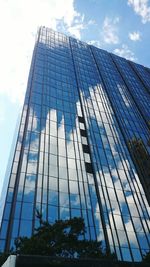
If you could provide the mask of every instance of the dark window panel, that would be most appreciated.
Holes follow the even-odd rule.
[[[87,163],[85,163],[86,171],[89,173],[93,173],[93,171],[92,164],[90,163],[85,162]]]

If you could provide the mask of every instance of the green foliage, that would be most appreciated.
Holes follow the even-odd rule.
[[[105,257],[114,258],[114,255],[107,253],[103,251],[101,242],[85,240],[84,238],[85,230],[85,226],[83,218],[75,218],[68,220],[61,220],[57,221],[52,225],[49,223],[43,221],[41,215],[38,213],[37,215],[39,219],[40,223],[40,227],[36,229],[35,234],[31,238],[23,237],[18,238],[15,243],[16,247],[16,254],[40,255],[61,257],[72,258],[103,258]]]
[[[116,259],[115,255],[108,253],[102,249],[102,243],[95,240],[89,241],[91,240],[85,240],[85,233],[86,233],[84,220],[81,218],[75,218],[68,220],[59,220],[52,224],[48,222],[43,221],[41,214],[37,210],[37,217],[39,220],[40,226],[36,229],[34,234],[30,238],[26,237],[20,237],[15,240],[16,250],[7,254],[3,253],[0,257],[0,266],[5,262],[9,254],[32,255],[38,255],[58,257],[68,258],[72,259],[73,258],[103,258]]]
[[[143,169],[147,168],[149,169],[150,160],[150,156],[148,152],[142,139],[138,138],[132,138],[128,143],[129,148],[135,158],[135,159],[138,163],[139,165],[140,163],[140,167],[145,168]]]
[[[150,263],[150,252],[148,252],[144,257],[143,261],[147,263]]]
[[[138,138],[133,138],[128,142],[128,146],[132,156],[132,158],[136,167],[139,177],[147,198],[147,200],[150,206],[150,156],[146,146],[142,139]]]

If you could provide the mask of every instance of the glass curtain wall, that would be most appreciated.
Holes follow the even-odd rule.
[[[44,27],[40,27],[33,54],[25,100],[23,108],[15,151],[9,180],[0,233],[0,251],[8,250],[13,247],[15,238],[21,236],[31,236],[39,223],[36,217],[36,209],[42,213],[43,219],[53,223],[59,219],[67,219],[75,217],[83,217],[86,225],[86,232],[84,238],[92,240],[102,240],[103,249],[107,248],[116,253],[119,260],[130,261],[140,261],[144,253],[150,249],[150,227],[149,223],[150,209],[147,200],[133,156],[130,150],[129,143],[134,138],[140,138],[148,154],[150,149],[148,145],[149,131],[147,123],[149,119],[148,111],[149,105],[148,84],[146,89],[143,81],[138,78],[137,74],[132,66],[124,60],[92,46]],[[148,71],[144,69],[143,80],[147,82]]]

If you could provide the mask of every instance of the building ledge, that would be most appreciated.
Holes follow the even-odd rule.
[[[149,264],[141,262],[137,262],[135,263],[131,262],[127,262],[115,261],[104,259],[71,259],[51,257],[47,256],[29,255],[10,255],[7,260],[2,266],[3,267],[149,267]]]

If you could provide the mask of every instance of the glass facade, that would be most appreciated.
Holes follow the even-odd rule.
[[[150,136],[149,131],[150,123],[150,73],[148,69],[102,50],[44,27],[41,27],[38,32],[31,65],[27,89],[13,158],[10,173],[7,177],[8,185],[2,216],[0,234],[0,251],[8,250],[13,247],[15,238],[19,236],[31,236],[38,223],[36,216],[36,208],[42,213],[44,219],[52,223],[59,219],[67,219],[75,217],[83,217],[86,225],[85,239],[101,240],[104,248],[116,253],[119,260],[128,261],[141,261],[143,256],[150,248],[150,202],[149,198],[150,190],[149,184],[150,173],[143,174],[142,164],[136,159],[135,144],[140,143],[147,160],[150,152],[149,142]]]

